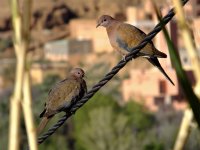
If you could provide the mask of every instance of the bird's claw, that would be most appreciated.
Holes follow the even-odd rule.
[[[72,111],[70,112],[72,116],[73,115],[75,114],[75,111]]]
[[[126,55],[123,55],[122,60],[125,61],[126,61]]]

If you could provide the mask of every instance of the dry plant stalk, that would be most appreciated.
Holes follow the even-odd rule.
[[[197,82],[194,89],[196,95],[200,98],[200,61],[198,57],[197,51],[195,51],[195,48],[192,41],[192,37],[191,36],[185,20],[183,8],[181,4],[180,0],[173,0],[173,3],[175,7],[175,9],[177,13],[177,17],[181,32],[184,42],[190,58],[193,69],[194,74]],[[184,116],[182,121],[180,130],[175,144],[174,150],[181,150],[183,149],[189,135],[191,126],[190,125],[192,121],[193,115],[191,109],[186,109],[188,110],[185,110]]]
[[[28,135],[29,146],[31,150],[35,150],[39,149],[37,147],[36,135],[36,131],[33,120],[34,120],[33,118],[32,111],[33,113],[32,108],[32,103],[31,103],[32,101],[30,87],[31,83],[30,85],[30,76],[28,71],[25,71],[24,78],[23,93],[23,97],[22,106],[24,114],[25,120],[26,128]]]
[[[197,51],[195,49],[194,45],[192,41],[192,38],[185,20],[183,8],[181,4],[180,0],[173,0],[173,4],[174,4],[177,15],[177,18],[179,26],[180,27],[182,36],[188,53],[190,58],[193,69],[194,74],[197,82],[195,88],[195,92],[200,99],[200,61],[198,57]]]
[[[179,133],[178,132],[178,137],[174,147],[174,150],[183,150],[184,146],[184,143],[186,143],[188,137],[190,132],[190,126],[193,118],[193,114],[192,110],[188,108],[188,109],[185,110],[183,119],[182,120],[182,121]]]
[[[14,90],[14,94],[12,98],[11,97],[10,114],[10,118],[9,137],[9,150],[14,150],[14,149],[18,150],[19,148],[19,139],[20,125],[19,127],[20,121],[20,115],[21,113],[20,104],[22,97],[22,87],[24,68],[25,61],[24,56],[25,52],[23,52],[22,38],[20,32],[21,34],[21,18],[19,13],[17,0],[12,0],[11,2],[12,16],[12,20],[14,32],[13,35],[14,41],[14,45],[17,58],[16,78],[16,80]],[[18,59],[20,58],[21,55],[22,57],[22,59]]]
[[[31,12],[30,10],[31,8],[31,0],[23,0],[24,12],[20,13],[19,3],[18,0],[11,0],[12,19],[13,27],[13,34],[14,46],[16,54],[17,59],[16,78],[13,97],[11,98],[10,113],[10,117],[9,138],[9,150],[18,150],[20,141],[19,142],[20,136],[20,117],[21,111],[22,93],[22,91],[24,96],[23,107],[26,125],[30,148],[32,150],[37,150],[37,145],[36,138],[33,121],[32,111],[30,104],[31,106],[31,101],[30,86],[28,68],[26,68],[25,64],[27,64],[26,57],[26,51],[28,47],[29,42],[29,38],[30,30],[29,32]],[[26,73],[25,75],[24,77],[24,73]]]

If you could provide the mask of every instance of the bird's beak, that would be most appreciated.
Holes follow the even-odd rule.
[[[101,25],[99,24],[97,24],[96,27],[97,28]]]

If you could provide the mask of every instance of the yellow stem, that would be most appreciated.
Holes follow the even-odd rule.
[[[24,82],[24,78],[23,76],[26,68],[25,64],[27,64],[26,57],[27,57],[26,52],[29,43],[30,31],[29,32],[31,13],[31,0],[23,0],[23,6],[24,10],[20,15],[20,11],[19,4],[18,0],[11,0],[12,19],[13,29],[13,37],[15,50],[17,59],[16,74],[16,78],[13,97],[11,98],[10,111],[10,117],[9,138],[9,150],[18,150],[19,148],[20,125],[20,121],[21,107],[22,94],[23,86],[24,86],[29,89],[24,89],[23,93],[24,93],[25,100],[22,107],[24,111],[28,137],[31,150],[37,150],[36,136],[34,132],[34,127],[32,114],[32,110],[30,106],[31,105],[30,86],[28,81],[30,77],[27,77],[26,82],[28,83],[22,83]]]
[[[174,150],[183,150],[183,148],[189,135],[190,131],[190,125],[192,121],[193,117],[193,115],[192,110],[188,108],[188,109],[185,110],[183,118],[180,129],[175,145]]]
[[[197,82],[196,85],[197,86],[199,87],[200,81],[200,61],[198,57],[197,50],[195,50],[195,49],[192,38],[187,25],[186,22],[184,15],[183,7],[182,6],[180,0],[173,0],[173,1],[177,15],[178,22],[180,27],[182,36],[187,50],[190,57],[191,62],[193,69],[194,74]]]
[[[23,75],[25,63],[25,48],[23,44],[22,45],[21,31],[22,27],[20,15],[18,9],[19,9],[18,2],[17,0],[12,0],[11,2],[12,16],[12,20],[14,32],[13,36],[14,41],[14,45],[17,58],[16,75],[16,80],[15,84],[13,97],[11,98],[10,109],[10,117],[9,136],[9,146],[8,144],[9,150],[17,150],[19,149],[20,123],[20,115],[21,113],[20,102],[22,98],[22,93]]]
[[[198,57],[197,50],[195,50],[195,48],[192,41],[193,41],[191,36],[190,32],[186,23],[186,18],[185,20],[183,8],[181,4],[180,0],[173,0],[173,1],[177,15],[177,19],[180,27],[181,33],[182,36],[185,44],[185,46],[188,52],[188,54],[190,58],[193,71],[194,74],[197,82],[196,83],[194,90],[195,94],[200,98],[200,61]],[[193,115],[192,111],[189,109],[185,111],[184,115],[179,132],[175,145],[174,150],[182,150],[186,142],[190,132],[190,125],[192,121]]]
[[[20,135],[19,137],[20,127],[19,129],[20,125],[20,115],[21,111],[20,106],[20,100],[17,99],[13,97],[12,99],[11,97],[10,108],[11,108],[10,113],[10,119],[9,136],[9,142],[8,149],[11,150],[18,150],[19,148],[19,139]]]
[[[32,106],[31,108],[32,104],[31,92],[30,81],[30,76],[28,71],[26,71],[24,75],[24,79],[23,92],[23,101],[22,105],[25,119],[27,133],[28,135],[28,139],[30,150],[38,150],[36,136],[36,130],[34,125],[34,121],[32,113]]]

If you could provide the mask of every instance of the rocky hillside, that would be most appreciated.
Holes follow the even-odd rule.
[[[54,27],[55,26],[61,25],[67,23],[72,18],[78,17],[89,18],[95,18],[103,14],[109,14],[114,16],[123,15],[124,12],[126,7],[132,5],[140,5],[146,0],[140,1],[142,0],[122,0],[124,1],[118,0],[77,0],[79,1],[71,0],[43,0],[41,1],[33,0],[33,9],[32,13],[33,17],[32,22],[32,27],[35,28],[46,28],[50,29]],[[10,30],[11,26],[10,25],[11,20],[10,19],[10,10],[9,1],[5,0],[1,0],[0,21],[0,32],[2,32]]]
[[[142,5],[146,0],[122,0],[124,1],[118,0],[40,0],[42,1],[37,0],[33,0],[32,17],[31,25],[32,35],[32,41],[30,46],[30,50],[32,50],[42,46],[45,42],[56,39],[62,38],[68,36],[69,32],[68,31],[68,23],[70,19],[79,17],[84,18],[96,18],[103,14],[109,14],[113,16],[118,17],[118,19],[125,19],[125,7],[133,5]],[[11,16],[9,2],[8,0],[1,0],[0,19],[0,52],[6,48],[12,47],[12,44],[10,44],[11,38]],[[4,41],[6,41],[7,44],[4,44]]]

